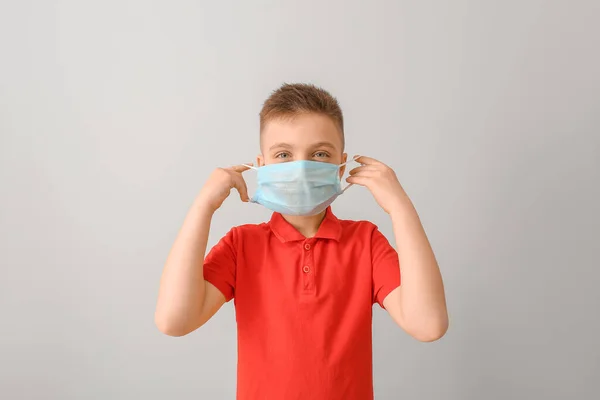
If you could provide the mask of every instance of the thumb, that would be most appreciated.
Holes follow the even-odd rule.
[[[234,186],[235,188],[238,192],[240,196],[241,201],[245,202],[249,201],[249,199],[247,191],[247,186],[241,174],[239,174],[234,177]]]

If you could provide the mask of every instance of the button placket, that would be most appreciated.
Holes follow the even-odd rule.
[[[315,291],[315,282],[314,259],[313,245],[309,242],[304,242],[302,246],[304,254],[303,261],[303,265],[301,269],[303,277],[302,276],[303,288],[304,292],[308,292],[310,293]]]

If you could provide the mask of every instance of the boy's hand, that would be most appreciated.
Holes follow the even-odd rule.
[[[242,201],[245,202],[249,201],[246,184],[241,174],[250,168],[246,166],[240,165],[228,168],[217,168],[211,175],[199,194],[199,201],[209,207],[212,212],[216,211],[230,194],[231,189],[235,188],[238,192]]]
[[[349,176],[346,180],[349,183],[367,187],[370,191],[379,205],[390,215],[399,208],[404,206],[408,198],[404,190],[398,180],[395,173],[391,168],[379,161],[368,157],[361,156],[355,159],[362,165],[350,171]]]

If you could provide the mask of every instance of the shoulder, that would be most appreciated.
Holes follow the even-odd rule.
[[[340,220],[342,228],[342,240],[345,242],[360,242],[363,244],[369,243],[373,246],[388,245],[389,241],[376,224],[370,221],[364,220]]]
[[[365,229],[369,230],[378,229],[377,225],[376,225],[370,221],[366,220],[353,220],[339,219],[340,224],[341,224],[343,229]]]
[[[263,222],[258,224],[245,224],[233,227],[228,233],[227,235],[232,237],[233,240],[242,240],[246,238],[251,238],[258,239],[270,233],[269,227],[267,223]]]
[[[378,227],[373,223],[369,221],[365,220],[344,220],[340,219],[339,221],[342,228],[342,237],[349,240],[356,239],[364,240],[366,238],[371,238],[374,233],[378,231]]]

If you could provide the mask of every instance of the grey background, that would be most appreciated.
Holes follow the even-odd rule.
[[[381,309],[375,308],[374,327],[375,398],[379,399],[600,399],[600,352],[598,232],[600,228],[600,1],[220,1],[111,1],[2,1],[0,7],[0,399],[234,399],[235,387],[236,341],[233,305],[228,303],[203,329],[177,340],[160,334],[152,321],[162,265],[189,205],[213,168],[252,161],[258,152],[258,113],[262,102],[281,82],[314,82],[338,96],[346,115],[347,151],[379,158],[393,167],[416,205],[439,260],[446,285],[452,327],[439,343],[420,344],[398,329]],[[391,238],[391,223],[365,190],[353,188],[335,202],[336,213],[343,218],[372,220]],[[233,225],[264,221],[269,212],[232,196],[214,218],[210,246]],[[246,174],[252,190],[254,174]]]

